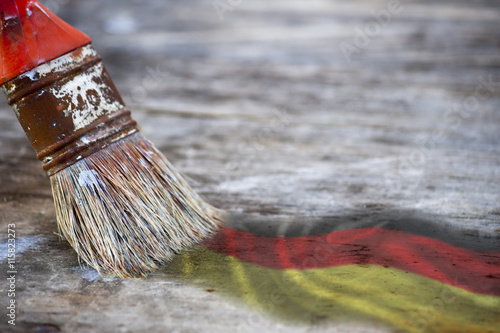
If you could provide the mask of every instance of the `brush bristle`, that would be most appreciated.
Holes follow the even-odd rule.
[[[161,153],[138,132],[89,156],[50,177],[55,203],[59,230],[66,238],[82,259],[102,275],[109,275],[122,278],[143,277],[183,249],[201,241],[215,232],[220,224],[220,212],[206,203],[192,190]]]

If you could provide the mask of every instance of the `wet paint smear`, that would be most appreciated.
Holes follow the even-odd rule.
[[[322,234],[288,237],[274,237],[254,234],[250,231],[237,230],[228,225],[217,236],[201,246],[179,256],[166,268],[167,272],[187,283],[198,285],[205,290],[217,290],[219,295],[226,295],[243,303],[252,309],[254,315],[242,326],[257,327],[260,316],[271,317],[299,325],[321,324],[331,321],[346,323],[362,323],[367,325],[411,332],[493,332],[498,330],[500,314],[500,282],[490,276],[500,276],[500,252],[462,248],[430,237],[417,235],[404,231],[379,228],[366,228],[334,231]]]

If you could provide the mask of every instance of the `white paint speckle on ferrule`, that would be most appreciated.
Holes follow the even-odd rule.
[[[89,125],[100,117],[123,109],[125,106],[117,100],[109,97],[109,92],[112,88],[103,83],[101,78],[103,74],[104,68],[102,64],[98,64],[88,70],[80,73],[59,88],[52,87],[49,92],[62,102],[66,104],[66,109],[64,110],[65,116],[72,118],[75,130],[82,129]]]
[[[88,57],[97,56],[97,53],[94,48],[90,45],[86,45],[80,49],[82,51],[76,56],[71,56],[65,55],[43,64],[42,64],[31,70],[22,74],[20,77],[28,77],[32,80],[39,79],[44,77],[49,74],[57,72],[63,72],[81,62]]]

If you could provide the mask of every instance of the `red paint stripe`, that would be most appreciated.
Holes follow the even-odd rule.
[[[333,232],[328,234],[288,238],[259,236],[226,227],[214,238],[204,245],[209,248],[220,253],[232,256],[253,264],[275,269],[299,269],[321,268],[355,264],[366,264],[379,265],[396,268],[424,276],[477,293],[500,296],[500,251],[480,251],[461,248],[438,240],[401,231],[376,228],[355,229]]]

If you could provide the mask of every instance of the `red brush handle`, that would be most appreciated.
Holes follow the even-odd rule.
[[[61,20],[35,0],[0,0],[0,87],[5,93],[31,143],[48,174],[52,175],[101,149],[138,131],[136,125],[99,57],[90,44],[90,38]]]
[[[67,24],[48,10],[36,0],[0,0],[0,21],[1,25],[0,46],[0,85],[39,65],[52,60],[75,49],[91,42],[90,37]]]

